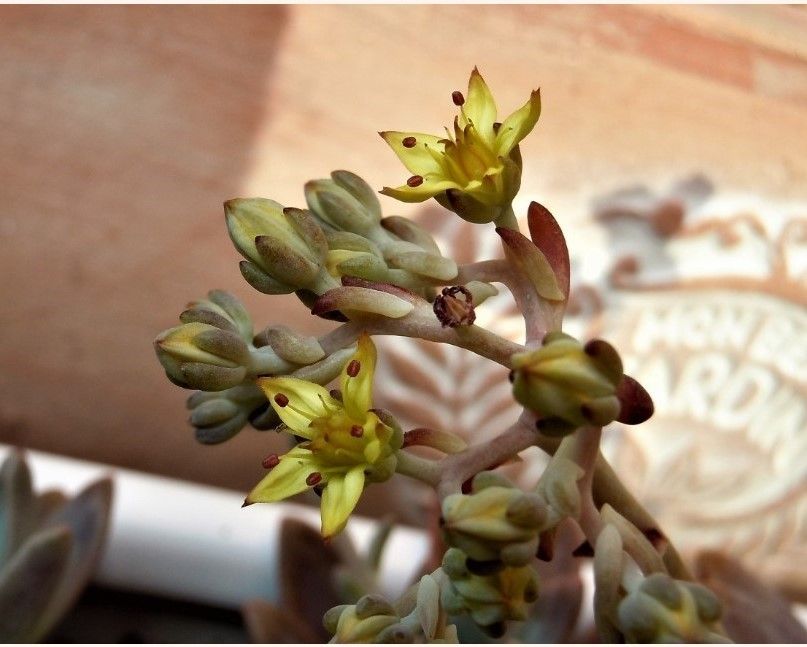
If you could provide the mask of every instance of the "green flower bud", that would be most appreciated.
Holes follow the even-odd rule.
[[[538,429],[547,435],[564,436],[582,426],[589,425],[603,426],[614,420],[620,413],[620,402],[615,392],[623,376],[621,360],[613,347],[601,340],[595,340],[584,345],[564,333],[556,332],[545,336],[542,348],[513,355],[511,360],[513,371],[513,393],[516,400],[539,415]]]
[[[529,562],[537,550],[540,534],[548,525],[549,519],[547,506],[537,494],[524,492],[517,488],[505,478],[493,472],[483,472],[476,475],[472,483],[472,493],[468,495],[456,494],[445,497],[442,506],[443,531],[447,542],[463,551],[471,560],[463,565],[473,572],[484,575],[497,571],[506,566],[521,566]]]
[[[243,305],[234,295],[222,290],[213,290],[208,293],[208,298],[190,302],[185,311],[181,313],[179,318],[182,323],[190,323],[195,322],[208,324],[224,330],[238,334],[247,342],[251,341],[253,332],[253,326],[249,315]]]
[[[328,631],[334,634],[331,643],[371,643],[380,642],[379,636],[384,629],[399,622],[400,618],[395,613],[391,605],[379,596],[370,595],[362,597],[355,605],[343,605],[333,608],[326,613],[323,619],[323,623]]]
[[[223,391],[213,392],[196,392],[187,399],[187,407],[191,411],[190,422],[195,428],[197,440],[204,444],[215,444],[223,442],[233,437],[250,421],[257,428],[274,428],[280,424],[280,420],[268,404],[262,392],[255,384],[246,383]]]
[[[239,385],[247,375],[250,358],[249,348],[242,338],[235,333],[220,329],[208,324],[192,322],[165,331],[158,336],[154,343],[158,358],[170,380],[180,386],[187,388],[195,388],[207,391],[219,391]]]
[[[336,171],[331,174],[332,179],[311,180],[305,186],[305,197],[310,210],[327,226],[334,229],[347,231],[362,235],[367,234],[379,224],[381,217],[381,207],[374,191],[361,178],[347,171]]]
[[[527,618],[529,605],[537,600],[539,591],[538,575],[534,568],[530,565],[513,568],[509,567],[487,576],[476,575],[470,572],[457,576],[451,576],[459,571],[445,569],[446,559],[444,558],[444,570],[450,579],[442,594],[442,603],[449,612],[467,612],[475,622],[483,628],[490,627],[509,620],[523,620]]]
[[[327,251],[327,240],[311,214],[303,210],[287,208],[271,200],[260,198],[230,200],[225,203],[225,213],[228,230],[235,247],[247,260],[240,264],[242,275],[253,287],[266,294],[286,294],[302,289],[314,289],[317,285]]]
[[[676,580],[665,574],[655,573],[644,578],[635,589],[620,602],[617,613],[619,628],[628,642],[666,642],[721,643],[728,642],[715,624],[720,618],[720,605],[716,597],[706,587]]]

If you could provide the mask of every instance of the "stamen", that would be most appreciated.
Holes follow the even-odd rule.
[[[361,438],[363,435],[364,431],[362,426],[358,425],[353,425],[350,430],[350,435],[355,438]]]
[[[465,104],[465,99],[463,95],[460,91],[452,91],[452,99],[453,103],[457,106],[461,106]]]
[[[322,479],[321,473],[317,472],[311,472],[306,479],[306,484],[309,486],[314,486],[318,484]]]
[[[348,365],[346,371],[347,375],[352,378],[357,376],[359,374],[361,367],[360,361],[353,359]]]
[[[406,148],[412,148],[416,145],[417,141],[415,137],[411,136],[407,136],[409,137],[405,137],[402,141],[402,145]]]
[[[262,466],[266,469],[271,469],[275,467],[279,464],[280,460],[277,454],[270,454],[264,458],[262,462]]]
[[[421,185],[424,181],[423,177],[418,175],[414,175],[409,178],[406,183],[408,186],[413,188]]]
[[[289,400],[287,396],[281,393],[279,393],[274,396],[274,400],[277,405],[281,407],[285,407],[289,404]]]

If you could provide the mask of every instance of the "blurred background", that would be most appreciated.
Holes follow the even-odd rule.
[[[232,197],[265,196],[291,206],[304,206],[302,184],[338,168],[353,170],[375,187],[400,184],[407,174],[376,133],[380,130],[438,131],[452,119],[451,90],[464,90],[470,70],[478,64],[505,115],[522,104],[534,87],[542,87],[543,113],[534,133],[521,144],[525,164],[519,216],[532,198],[549,207],[565,229],[580,286],[573,325],[580,332],[604,332],[632,348],[634,365],[663,390],[663,381],[649,364],[653,348],[676,364],[684,353],[703,353],[705,347],[644,342],[631,337],[649,303],[660,294],[720,300],[791,322],[771,335],[770,352],[805,358],[804,246],[807,210],[807,13],[801,6],[7,6],[0,8],[0,167],[0,269],[3,303],[0,312],[0,442],[246,492],[262,474],[261,457],[283,445],[275,435],[248,429],[221,446],[201,446],[194,441],[184,404],[188,393],[168,383],[150,345],[158,332],[175,325],[186,303],[217,287],[231,291],[246,303],[258,327],[282,322],[310,335],[326,332],[332,324],[312,318],[294,296],[267,298],[245,285],[224,226],[222,202]],[[766,580],[804,600],[806,575],[793,576],[794,559],[806,564],[805,373],[777,364],[771,368],[782,405],[753,427],[752,413],[725,424],[676,405],[674,387],[655,431],[640,442],[616,430],[609,451],[668,529],[681,527],[687,547],[730,545]],[[383,404],[414,403],[412,424],[453,418],[407,388],[419,378],[411,347],[389,342],[390,368],[377,387]],[[446,211],[381,198],[386,213],[418,217],[454,255],[469,259],[490,247],[491,233],[449,222]],[[463,418],[463,429],[493,428],[508,415],[506,404],[493,403]],[[692,497],[669,504],[671,486],[688,487],[715,506],[692,519]],[[359,511],[377,516],[392,490],[389,483],[368,491]],[[503,301],[481,320],[519,334]],[[476,370],[450,355],[435,356],[450,378]],[[723,349],[718,340],[705,350],[727,351],[735,368],[747,359],[743,344]],[[628,283],[613,280],[616,260],[634,258]],[[759,436],[787,413],[775,442]],[[735,386],[737,405],[758,393],[752,387]],[[741,447],[715,462],[706,448]],[[402,505],[401,519],[415,524],[419,507]],[[738,498],[729,494],[743,474],[748,486]],[[757,524],[757,535],[738,529]],[[699,439],[718,429],[705,446]]]

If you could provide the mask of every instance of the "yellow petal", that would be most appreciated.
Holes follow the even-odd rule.
[[[436,177],[432,178],[424,178],[424,180],[419,186],[413,187],[405,185],[396,188],[384,187],[381,193],[389,196],[404,202],[413,203],[422,202],[444,191],[452,188],[461,189],[462,187],[454,181],[445,179],[441,177]]]
[[[440,165],[435,159],[430,150],[441,152],[444,147],[441,138],[427,134],[396,131],[386,131],[379,133],[396,154],[404,165],[411,173],[422,176],[427,174],[440,172]],[[410,147],[404,146],[403,141],[412,137],[416,143]]]
[[[312,421],[318,418],[326,417],[331,413],[342,408],[341,404],[333,398],[325,388],[317,384],[296,378],[288,377],[259,378],[256,383],[265,393],[269,402],[283,422],[296,434],[306,438],[312,438],[312,433],[309,427]]]
[[[358,421],[366,420],[368,410],[372,408],[372,386],[377,356],[376,348],[370,336],[363,332],[358,340],[357,351],[344,367],[341,376],[341,388],[344,407],[350,417]]]
[[[530,98],[522,107],[507,117],[498,131],[496,139],[496,148],[500,156],[507,156],[513,148],[531,132],[540,117],[541,105],[540,90],[536,90],[531,93]]]
[[[328,538],[340,532],[345,526],[350,515],[355,508],[363,491],[365,481],[364,466],[359,465],[353,468],[343,475],[335,474],[331,476],[322,494],[321,507],[321,533],[323,537]]]
[[[275,502],[287,498],[304,491],[311,487],[305,482],[309,475],[320,470],[311,451],[303,448],[295,447],[286,454],[280,457],[280,461],[256,486],[249,494],[245,500],[245,504],[269,502]]]
[[[493,125],[496,120],[497,112],[495,101],[488,87],[477,68],[474,68],[469,79],[468,96],[463,108],[463,113],[467,120],[473,122],[482,137],[486,137],[492,134]]]

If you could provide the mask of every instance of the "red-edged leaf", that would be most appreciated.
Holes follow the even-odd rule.
[[[567,245],[562,230],[554,217],[547,208],[536,202],[531,202],[528,211],[528,226],[533,243],[537,246],[544,255],[555,273],[560,288],[568,298],[570,287],[570,260]]]

